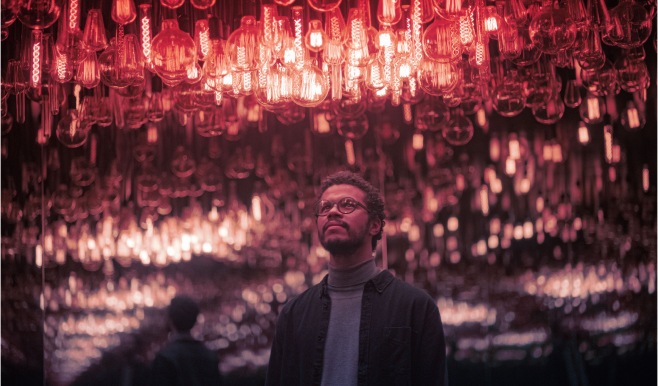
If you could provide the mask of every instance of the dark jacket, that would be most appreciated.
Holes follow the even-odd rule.
[[[397,279],[389,271],[383,271],[365,284],[362,302],[359,336],[358,386],[445,385],[445,362],[446,358],[444,333],[437,305],[427,293]],[[323,358],[331,305],[327,287],[327,275],[323,280],[286,304],[279,315],[265,385],[296,386],[321,385]]]
[[[218,364],[218,357],[216,353],[208,349],[203,343],[192,338],[183,336],[175,339],[170,342],[161,350],[157,353],[152,365],[151,372],[151,386],[217,386],[221,385],[221,379]]]

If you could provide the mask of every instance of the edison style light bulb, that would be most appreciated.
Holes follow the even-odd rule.
[[[576,38],[576,25],[568,13],[566,9],[554,8],[552,0],[545,0],[539,13],[534,16],[529,26],[529,33],[532,43],[536,45],[541,52],[551,54],[556,54],[560,51],[570,48],[573,44]]]
[[[441,18],[435,18],[434,22],[424,31],[422,38],[422,47],[428,59],[440,62],[453,62],[461,56],[461,44],[459,40],[459,27],[457,23]]]
[[[608,32],[608,37],[616,46],[627,49],[640,46],[645,43],[651,34],[652,28],[652,19],[649,14],[643,6],[631,0],[625,0],[620,2],[617,6],[610,10],[610,23],[611,27]]]
[[[345,41],[344,52],[347,63],[352,66],[359,67],[365,66],[372,59],[369,53],[368,42],[368,30],[366,17],[359,8],[350,8],[349,14],[345,32],[344,31]]]
[[[179,7],[183,5],[185,1],[183,0],[160,0],[161,5],[168,8],[173,9],[179,8]]]
[[[112,18],[117,24],[121,25],[125,25],[130,23],[136,19],[137,13],[135,5],[133,0],[113,0],[111,14]]]
[[[317,66],[308,62],[300,71],[296,71],[292,78],[292,100],[297,104],[303,107],[314,107],[320,104],[326,97],[329,89],[328,80]]]
[[[153,38],[151,46],[151,58],[154,70],[162,79],[165,84],[172,87],[184,81],[188,75],[188,71],[195,65],[197,60],[196,53],[196,47],[193,40],[189,34],[185,33],[178,28],[178,23],[176,19],[168,19],[163,21],[162,26],[162,30]]]
[[[91,9],[88,13],[84,29],[83,39],[83,43],[86,48],[91,50],[98,51],[105,49],[108,45],[103,19],[100,9]]]
[[[87,56],[78,66],[76,74],[76,79],[83,87],[88,88],[93,88],[97,86],[100,82],[100,67],[97,56],[95,51],[90,51]]]
[[[384,25],[393,25],[399,22],[402,15],[401,8],[399,0],[379,0],[377,8],[377,18],[380,23]]]
[[[432,0],[435,12],[442,17],[449,20],[458,20],[474,3],[470,0]]]
[[[256,23],[256,19],[252,16],[244,16],[241,20],[241,24],[239,28],[234,31],[229,37],[227,41],[227,46],[229,54],[229,60],[233,69],[237,71],[251,71],[256,69],[259,63],[258,46],[260,44],[259,33]]]
[[[322,27],[322,21],[315,19],[309,21],[309,28],[304,41],[306,47],[309,51],[314,52],[318,52],[324,49],[328,38]]]

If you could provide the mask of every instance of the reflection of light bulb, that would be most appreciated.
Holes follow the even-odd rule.
[[[18,2],[18,7],[17,18],[27,27],[33,29],[45,29],[53,25],[59,17],[61,12],[60,0],[35,0],[31,1],[22,1]],[[3,5],[3,21],[7,11]]]
[[[342,0],[307,0],[309,6],[310,6],[317,11],[322,12],[328,12],[337,9],[340,4]]]
[[[443,138],[450,144],[454,146],[461,146],[467,144],[473,136],[474,129],[472,122],[468,118],[464,116],[460,109],[456,109],[451,112],[451,117],[447,124],[443,127],[442,132]]]

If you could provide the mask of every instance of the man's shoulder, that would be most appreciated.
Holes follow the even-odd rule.
[[[386,287],[386,292],[390,291],[406,297],[413,298],[426,301],[435,302],[430,295],[426,290],[404,281],[399,278],[395,276],[390,272],[385,270],[380,275],[384,274],[384,277],[388,277],[388,284]]]
[[[320,300],[323,289],[324,284],[326,280],[326,275],[320,282],[313,285],[302,292],[298,294],[291,297],[284,305],[281,312],[289,312],[293,309],[299,305],[303,306],[315,300]]]

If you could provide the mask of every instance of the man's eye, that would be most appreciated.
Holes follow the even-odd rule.
[[[345,200],[342,202],[342,206],[345,208],[354,208],[356,205],[354,201],[350,200]]]
[[[329,211],[333,207],[333,203],[328,202],[324,202],[326,203],[321,204],[320,208],[320,212],[325,212]]]

